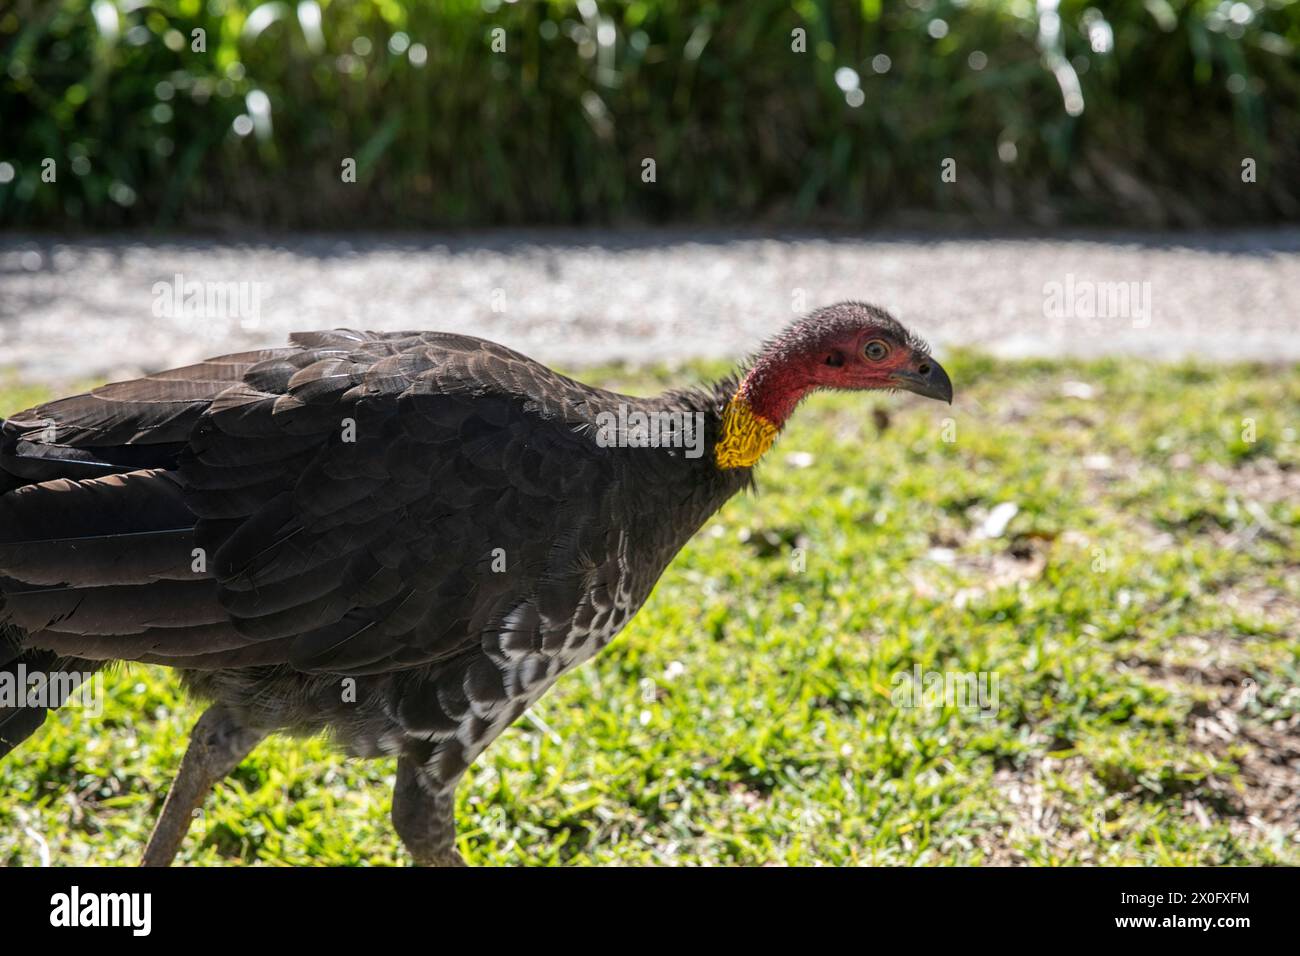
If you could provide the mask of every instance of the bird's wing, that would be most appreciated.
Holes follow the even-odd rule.
[[[129,381],[108,384],[86,393],[46,403],[12,416],[0,426],[0,489],[59,478],[81,479],[151,467],[170,467],[197,421],[218,394],[240,380],[249,369],[259,363],[292,354],[293,348],[239,353]]]
[[[53,444],[71,451],[42,459],[32,433],[5,448],[12,459],[82,463],[85,452],[101,467],[121,470],[123,449],[152,449],[154,467],[90,480],[48,479],[0,498],[14,531],[0,534],[0,574],[7,615],[39,640],[69,656],[138,659],[206,668],[287,662],[302,670],[357,674],[394,670],[455,656],[527,593],[544,600],[557,547],[579,564],[584,550],[603,546],[601,512],[612,477],[611,455],[582,433],[602,395],[500,346],[467,337],[336,332],[298,336],[289,350],[215,360],[193,369],[241,369],[226,379],[169,373],[41,407],[14,420],[53,423]],[[66,516],[56,536],[37,529],[52,508]],[[131,554],[132,568],[87,556]]]
[[[84,393],[35,406],[0,423],[0,490],[55,478],[82,479],[152,467],[172,467],[199,419],[223,392],[242,381],[253,368],[280,361],[309,362],[325,355],[360,351],[377,358],[420,340],[420,332],[369,333],[339,330],[291,335],[289,347],[235,353],[128,381],[111,383]]]

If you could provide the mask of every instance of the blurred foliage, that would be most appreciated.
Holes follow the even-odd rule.
[[[690,221],[851,224],[959,220],[1190,225],[1289,218],[1300,211],[1300,4],[1292,0],[1120,0],[1101,11],[1079,0],[857,0],[717,0],[375,0],[254,3],[234,0],[0,0],[0,221],[27,226],[307,227]],[[1243,158],[1257,162],[1257,183],[1242,182]],[[955,158],[957,182],[943,182],[940,164]],[[356,159],[357,182],[343,182],[343,161]],[[654,158],[656,182],[643,182],[644,159]]]

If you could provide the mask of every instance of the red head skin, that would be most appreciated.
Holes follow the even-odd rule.
[[[926,346],[880,309],[859,303],[844,303],[817,311],[796,323],[763,348],[737,391],[755,413],[780,428],[804,396],[817,389],[865,390],[872,389],[903,389],[951,401],[951,384],[941,367],[930,356]]]

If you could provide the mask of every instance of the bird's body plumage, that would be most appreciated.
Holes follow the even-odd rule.
[[[484,747],[568,669],[603,647],[636,612],[673,556],[715,509],[747,481],[746,471],[723,471],[680,448],[640,448],[594,440],[600,423],[634,412],[701,414],[705,429],[716,429],[723,397],[704,391],[641,400],[584,386],[497,344],[455,334],[339,332],[295,336],[289,348],[232,355],[40,406],[4,422],[0,466],[19,487],[0,498],[0,614],[23,633],[21,652],[92,661],[123,660],[174,665],[198,694],[229,705],[252,727],[299,732],[332,731],[346,749],[359,755],[414,754],[442,781],[451,783]]]

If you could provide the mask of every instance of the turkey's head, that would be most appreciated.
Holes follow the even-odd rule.
[[[882,309],[862,303],[846,302],[816,310],[793,324],[763,347],[723,411],[723,432],[716,448],[716,462],[723,468],[752,466],[766,450],[801,399],[817,389],[864,390],[903,390],[952,403],[952,384],[945,370],[930,354],[928,346]]]
[[[780,339],[787,359],[802,369],[812,388],[859,389],[900,389],[952,403],[952,384],[946,372],[929,354],[929,347],[883,310],[862,303],[842,303],[815,312],[793,324]]]

